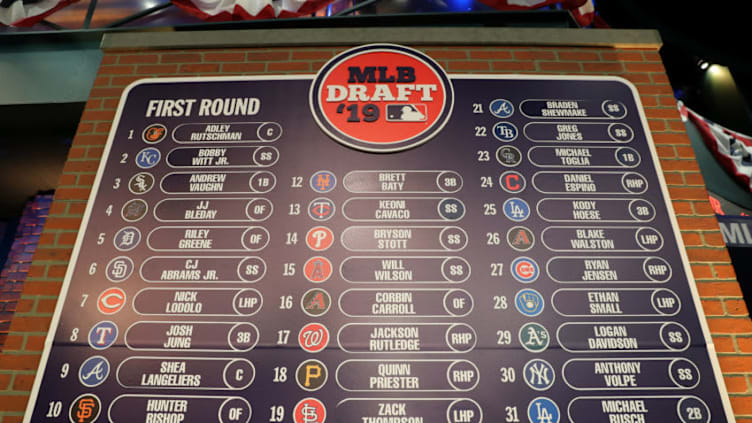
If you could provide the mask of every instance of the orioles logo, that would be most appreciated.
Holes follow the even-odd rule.
[[[453,105],[453,91],[451,83],[441,67],[429,57],[420,52],[402,46],[387,44],[372,44],[351,49],[337,56],[324,65],[312,83],[309,95],[310,106],[314,117],[321,128],[337,142],[359,150],[371,152],[394,152],[408,149],[425,143],[439,132],[449,119]]]
[[[159,142],[163,140],[167,132],[166,126],[159,124],[153,124],[147,127],[146,127],[143,133],[143,140],[148,143],[154,144]]]

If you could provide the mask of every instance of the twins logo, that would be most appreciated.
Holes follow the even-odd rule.
[[[311,353],[316,353],[325,349],[329,341],[329,333],[326,327],[317,323],[310,323],[301,328],[298,337],[298,342],[302,349]]]
[[[389,44],[372,44],[351,49],[335,57],[323,66],[310,86],[309,99],[311,111],[321,129],[339,143],[359,150],[371,152],[394,152],[409,149],[425,143],[437,134],[447,122],[451,114],[454,99],[452,85],[442,68],[431,58],[420,52],[406,47]]]
[[[326,193],[331,191],[335,188],[336,184],[336,176],[332,172],[323,170],[317,172],[313,174],[310,180],[310,185],[313,190],[319,193]]]
[[[516,294],[515,299],[515,305],[519,312],[526,316],[531,317],[537,316],[543,311],[544,305],[544,300],[540,293],[532,289],[523,289]]]
[[[511,198],[506,200],[503,204],[503,211],[506,217],[513,221],[518,222],[525,221],[529,217],[530,213],[530,209],[528,204],[524,200],[517,198]]]
[[[559,423],[560,419],[560,412],[558,406],[551,399],[544,397],[538,397],[531,401],[528,407],[528,417],[531,423]]]
[[[114,322],[108,321],[102,321],[93,326],[88,335],[88,341],[91,347],[97,350],[103,350],[111,346],[117,338],[118,334],[118,329]]]
[[[501,118],[507,118],[511,116],[514,112],[514,107],[512,103],[508,100],[504,99],[494,99],[489,105],[489,109],[492,115]]]
[[[153,167],[157,165],[161,157],[161,152],[157,148],[149,147],[145,148],[138,153],[136,157],[136,162],[137,166],[144,169],[148,169]]]
[[[317,221],[325,221],[331,218],[334,214],[335,210],[335,206],[333,201],[326,198],[318,198],[313,200],[312,200],[308,207],[309,216],[313,219]]]
[[[87,387],[96,387],[105,381],[109,374],[110,368],[109,362],[103,356],[93,356],[84,361],[80,367],[78,376],[81,383]]]
[[[555,378],[555,371],[552,365],[546,361],[541,359],[533,359],[526,363],[523,369],[523,376],[527,385],[533,389],[539,391],[543,391],[548,389],[553,385]]]
[[[530,283],[535,281],[539,275],[539,267],[535,261],[526,257],[519,257],[512,261],[511,266],[511,270],[514,278],[518,281],[524,283]]]

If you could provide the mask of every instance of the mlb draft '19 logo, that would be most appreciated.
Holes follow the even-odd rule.
[[[320,127],[338,142],[359,150],[371,152],[395,152],[411,148],[424,143],[437,134],[449,119],[453,105],[453,92],[451,83],[441,67],[429,57],[417,51],[401,46],[389,44],[372,44],[354,48],[339,55],[324,65],[311,85],[309,102],[313,115]]]

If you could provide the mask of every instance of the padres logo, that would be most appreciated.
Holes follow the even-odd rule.
[[[450,117],[453,105],[453,90],[450,82],[443,70],[435,61],[420,52],[402,46],[387,44],[372,44],[351,49],[337,56],[324,65],[313,82],[309,94],[310,105],[314,118],[322,129],[338,142],[356,149],[371,152],[393,152],[408,149],[426,142],[440,131]]]

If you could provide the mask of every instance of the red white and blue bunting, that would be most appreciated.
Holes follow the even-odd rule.
[[[172,0],[173,4],[190,14],[206,21],[223,21],[280,18],[292,18],[311,14],[328,5],[332,0]]]
[[[8,26],[25,27],[32,26],[54,12],[79,0],[0,0],[0,26]]]
[[[596,15],[594,5],[592,0],[478,0],[488,6],[498,10],[529,10],[559,4],[565,9],[570,11],[573,17],[581,27],[593,25],[597,27],[609,27],[606,23]]]

